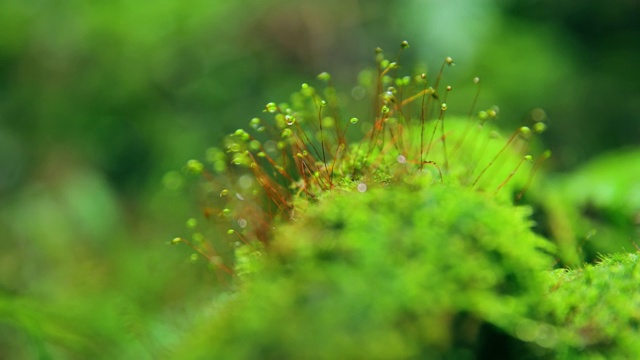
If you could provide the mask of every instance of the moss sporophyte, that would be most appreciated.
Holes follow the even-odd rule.
[[[175,238],[171,243],[189,245],[194,263],[205,259],[224,285],[231,283],[214,301],[214,316],[205,316],[174,351],[182,358],[272,359],[399,358],[418,359],[445,358],[635,358],[638,353],[637,298],[632,284],[640,268],[637,254],[607,257],[600,264],[572,270],[549,271],[569,258],[570,247],[557,246],[532,231],[531,207],[521,205],[525,193],[537,196],[532,179],[551,152],[529,155],[535,135],[546,129],[543,110],[532,111],[531,122],[503,135],[492,125],[499,109],[476,110],[481,82],[476,76],[468,85],[477,87],[464,116],[453,116],[455,88],[443,82],[454,60],[446,57],[435,73],[404,74],[399,59],[409,45],[404,41],[394,62],[386,59],[382,50],[376,48],[376,68],[360,72],[357,83],[347,95],[336,89],[329,73],[318,75],[319,89],[305,82],[287,103],[268,102],[261,117],[250,119],[247,129],[238,129],[224,139],[223,146],[208,149],[205,161],[189,160],[183,170],[196,180],[193,186],[204,213],[185,222],[192,236]],[[174,172],[165,182],[175,189],[182,182]],[[623,300],[622,293],[630,293],[631,304]],[[211,234],[212,222],[223,227]]]
[[[403,41],[395,61],[387,60],[379,47],[375,53],[376,69],[362,71],[358,76],[359,82],[351,91],[352,106],[344,105],[349,97],[335,89],[330,74],[325,72],[317,75],[322,91],[304,82],[287,103],[269,102],[263,109],[264,116],[251,119],[247,129],[238,129],[226,138],[222,147],[207,150],[205,163],[191,159],[186,166],[187,172],[201,176],[203,180],[197,187],[205,218],[227,224],[231,247],[243,246],[268,248],[274,239],[272,230],[287,222],[301,220],[307,207],[337,193],[357,201],[359,193],[378,187],[389,188],[390,197],[395,189],[417,181],[413,179],[421,176],[425,188],[445,186],[454,192],[461,188],[472,189],[485,194],[492,201],[507,203],[514,198],[519,200],[528,188],[539,165],[550,154],[546,151],[535,160],[528,153],[530,138],[545,129],[542,117],[504,137],[489,123],[499,115],[497,107],[476,112],[476,105],[480,91],[480,80],[477,76],[470,82],[477,90],[466,116],[449,116],[450,109],[447,100],[454,88],[443,83],[445,72],[455,63],[451,57],[446,57],[435,74],[423,72],[411,75],[403,75],[399,60],[409,44]],[[197,237],[191,240],[176,238],[173,242],[184,242],[211,262],[216,267],[232,275],[234,256],[230,254],[229,247],[216,240],[207,242],[196,228]],[[367,98],[372,99],[367,111],[362,109]]]

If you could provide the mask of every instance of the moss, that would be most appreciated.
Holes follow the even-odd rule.
[[[534,163],[528,154],[532,136],[547,126],[538,121],[502,137],[488,121],[498,116],[494,107],[464,119],[448,115],[447,95],[453,87],[438,87],[443,70],[454,61],[446,58],[432,85],[426,75],[397,77],[398,66],[376,50],[377,72],[362,72],[360,92],[373,88],[373,118],[344,116],[341,101],[328,73],[318,76],[327,87],[321,92],[306,84],[292,96],[290,104],[270,102],[264,107],[269,119],[251,118],[249,132],[239,128],[225,140],[224,150],[211,149],[207,167],[192,160],[185,170],[207,179],[200,188],[206,203],[205,218],[215,218],[228,226],[232,241],[208,241],[202,233],[193,242],[177,238],[205,257],[212,268],[226,272],[233,285],[174,352],[179,358],[270,359],[324,359],[345,358],[388,359],[543,358],[628,358],[640,351],[633,340],[637,336],[638,318],[635,290],[637,255],[631,254],[606,257],[601,263],[576,270],[552,270],[554,266],[580,263],[574,234],[576,214],[552,187],[533,194],[552,217],[547,222],[551,233],[560,233],[557,246],[532,231],[531,208],[516,205],[531,184],[533,176],[551,152],[545,152]],[[187,223],[194,229],[200,222],[191,218]],[[218,251],[226,242],[227,253]]]
[[[542,291],[542,271],[550,267],[554,259],[544,251],[552,251],[553,245],[529,231],[528,209],[506,207],[470,189],[434,184],[414,178],[393,186],[393,191],[385,186],[370,187],[366,192],[336,190],[306,210],[305,215],[278,229],[268,257],[250,260],[260,262],[262,270],[247,278],[236,298],[218,311],[213,319],[194,332],[195,338],[182,349],[180,356],[226,358],[375,358],[436,358],[461,354],[477,354],[484,351],[480,342],[486,326],[490,325],[507,334],[507,343],[520,341],[513,334],[517,325],[527,317],[528,307]]]
[[[609,255],[601,259],[600,263],[587,265],[583,268],[574,270],[559,269],[548,275],[549,290],[540,309],[540,317],[561,329],[561,338],[556,347],[557,354],[562,358],[601,359],[634,359],[640,352],[640,344],[637,340],[640,335],[640,292],[637,285],[640,280],[640,257],[634,253]]]

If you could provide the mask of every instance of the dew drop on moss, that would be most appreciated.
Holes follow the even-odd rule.
[[[356,188],[359,192],[363,193],[367,191],[367,185],[364,183],[359,183]]]

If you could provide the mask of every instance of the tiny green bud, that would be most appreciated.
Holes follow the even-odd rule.
[[[276,112],[278,108],[275,102],[269,102],[265,107],[265,111],[266,111],[270,113],[274,113]]]
[[[204,166],[201,162],[197,160],[192,159],[187,162],[187,163],[186,167],[188,171],[194,174],[201,174],[204,168]]]
[[[197,220],[194,218],[189,218],[186,222],[186,227],[190,229],[193,229],[197,227]]]
[[[326,82],[330,81],[331,77],[329,73],[327,72],[322,72],[317,76],[319,80]]]
[[[227,234],[230,235],[234,234],[235,232],[235,230],[233,229],[229,229],[228,231],[227,229]]]
[[[335,121],[333,117],[331,117],[327,116],[327,117],[322,118],[321,122],[323,127],[328,128],[330,128],[334,126],[335,125]]]
[[[245,141],[249,140],[250,136],[247,132],[242,129],[237,129],[234,133],[234,135],[244,141]]]
[[[204,235],[202,233],[198,232],[197,232],[193,234],[192,239],[197,243],[202,243],[205,239]]]
[[[256,129],[260,126],[261,122],[261,119],[256,117],[253,117],[250,122],[250,126],[255,129]]]
[[[249,143],[249,147],[253,150],[259,150],[261,146],[261,143],[257,140],[253,140]]]
[[[312,96],[314,93],[314,88],[309,86],[307,83],[303,83],[302,85],[301,94],[308,97]]]
[[[350,123],[352,124],[356,124],[358,122],[358,118],[353,117],[353,118],[350,119]]]
[[[536,122],[533,127],[534,132],[539,134],[545,131],[547,127],[547,126],[545,123],[541,122]]]

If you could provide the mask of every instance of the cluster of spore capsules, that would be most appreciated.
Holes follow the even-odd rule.
[[[445,69],[455,64],[450,56],[445,58],[439,70],[432,76],[426,72],[402,76],[399,60],[409,44],[403,40],[395,62],[386,59],[380,47],[375,50],[376,68],[359,73],[359,83],[347,97],[335,89],[330,74],[323,72],[317,77],[323,88],[321,92],[305,82],[287,103],[270,102],[263,108],[264,117],[251,118],[247,129],[238,129],[224,139],[223,146],[207,149],[205,161],[188,160],[184,171],[202,178],[194,186],[202,212],[201,219],[189,218],[186,225],[193,233],[190,239],[178,236],[171,243],[185,243],[193,249],[192,260],[204,257],[213,268],[233,277],[233,250],[239,246],[268,247],[272,233],[279,221],[291,221],[303,215],[297,205],[300,201],[317,202],[330,191],[353,191],[355,196],[373,186],[387,186],[411,176],[430,176],[432,183],[468,187],[495,196],[519,175],[520,180],[512,193],[504,195],[518,202],[528,188],[541,163],[551,155],[545,150],[536,160],[529,153],[530,138],[546,129],[544,111],[536,109],[530,126],[521,126],[505,139],[486,122],[499,116],[497,107],[475,111],[481,87],[479,77],[472,78],[477,89],[466,117],[446,117],[450,109],[446,102],[453,86],[441,84]],[[350,99],[364,116],[353,116],[345,99]],[[527,163],[528,171],[522,169]]]

